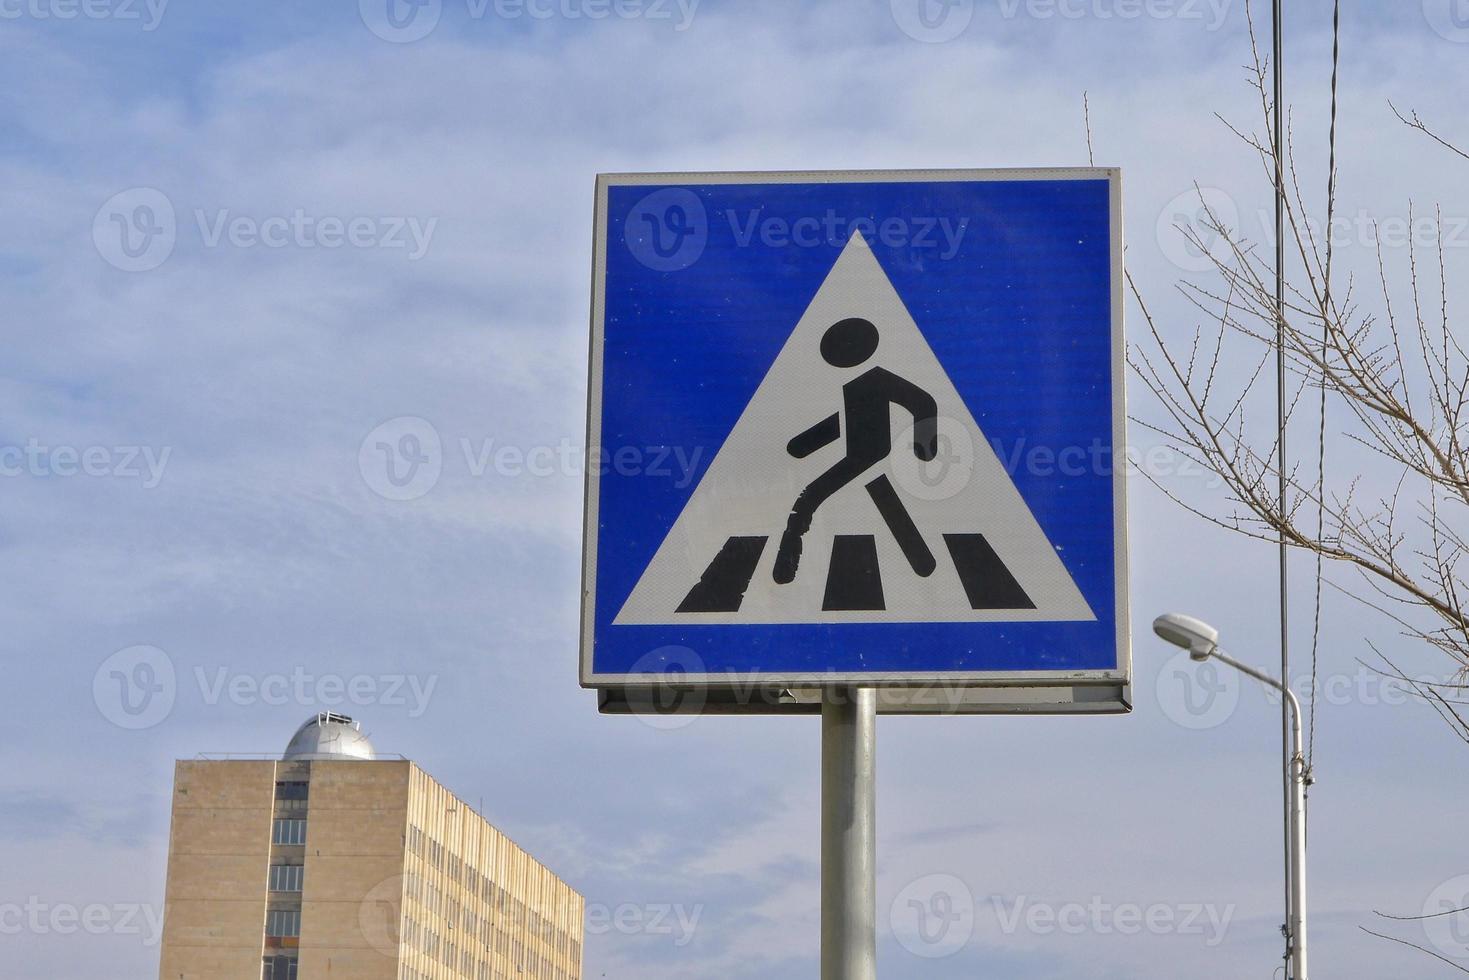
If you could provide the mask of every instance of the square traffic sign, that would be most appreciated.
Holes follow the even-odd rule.
[[[989,709],[1125,710],[1130,667],[1126,580],[1120,174],[1096,170],[606,175],[598,178],[592,319],[581,676],[583,685],[614,690],[669,682],[726,691],[757,683],[796,691],[859,683],[895,687],[935,684],[1006,692],[977,699]]]

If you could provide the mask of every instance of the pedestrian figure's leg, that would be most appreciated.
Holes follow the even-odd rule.
[[[816,511],[822,503],[859,476],[869,464],[858,464],[848,459],[843,459],[813,481],[797,498],[788,517],[787,527],[782,536],[773,571],[774,581],[778,584],[787,584],[794,580],[801,557],[803,536],[809,529]]]
[[[936,560],[886,475],[880,475],[875,479],[866,484],[866,489],[914,571],[925,578],[936,569]]]

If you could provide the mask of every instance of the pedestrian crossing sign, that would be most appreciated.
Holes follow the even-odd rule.
[[[1081,170],[602,175],[597,182],[584,559],[582,682],[629,711],[616,692],[673,686],[738,711],[799,707],[825,687],[861,683],[882,687],[890,710],[901,710],[903,695],[931,685],[974,694],[948,700],[951,710],[1127,711],[1130,667],[1126,584],[1120,174],[1114,169]]]

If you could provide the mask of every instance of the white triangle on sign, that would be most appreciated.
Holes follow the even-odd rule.
[[[1093,613],[862,236],[854,234],[809,305],[614,621],[618,625],[757,624],[1091,621]],[[818,505],[805,532],[795,578],[782,585],[775,577],[776,556],[797,496],[844,457],[848,430],[842,386],[878,366],[927,392],[937,405],[939,456],[925,463],[914,454],[914,415],[896,403],[891,406],[892,451]],[[822,341],[829,327],[849,318],[862,318],[877,327],[877,351],[857,366],[838,368],[823,358]],[[919,573],[867,485],[884,475],[934,561],[927,576]],[[794,436],[841,412],[840,436],[800,459],[787,448]],[[833,601],[833,578],[851,585],[855,577],[862,602]],[[841,551],[833,568],[833,553],[838,536],[848,537]]]

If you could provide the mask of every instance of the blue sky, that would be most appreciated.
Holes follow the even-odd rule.
[[[44,461],[0,476],[0,641],[10,677],[0,722],[0,950],[8,977],[154,976],[173,760],[211,751],[277,752],[305,716],[334,705],[362,718],[382,751],[410,756],[575,884],[602,913],[587,941],[587,977],[809,978],[816,967],[818,736],[811,720],[703,718],[670,731],[634,718],[603,718],[575,681],[581,485],[576,463],[512,475],[478,465],[484,451],[582,445],[593,176],[600,171],[1033,166],[1085,164],[1082,95],[1088,93],[1098,163],[1124,168],[1128,264],[1173,338],[1188,337],[1196,316],[1172,289],[1190,263],[1168,221],[1196,184],[1222,192],[1256,240],[1270,199],[1255,162],[1212,114],[1254,124],[1243,3],[1094,1],[957,3],[924,40],[905,1],[672,4],[594,20],[589,0],[535,6],[431,2],[412,42],[385,24],[382,4],[130,4],[0,0],[0,259],[6,356],[0,364],[0,445]],[[1181,708],[1186,679],[1144,628],[1155,613],[1179,607],[1215,621],[1238,656],[1273,661],[1273,552],[1207,529],[1137,478],[1130,483],[1137,711],[1111,719],[884,719],[880,734],[879,954],[887,977],[1263,978],[1276,966],[1280,909],[1276,708],[1249,687],[1202,715]],[[1327,592],[1321,672],[1341,682],[1319,712],[1312,840],[1316,969],[1343,980],[1433,974],[1438,965],[1361,932],[1379,910],[1412,915],[1469,869],[1455,839],[1469,813],[1458,779],[1464,751],[1427,709],[1386,696],[1357,665],[1372,639],[1426,674],[1448,669],[1352,602]],[[1342,210],[1381,222],[1441,202],[1447,221],[1468,217],[1461,165],[1391,119],[1388,98],[1452,130],[1460,122],[1468,47],[1446,0],[1347,10],[1341,128]],[[1319,187],[1330,6],[1312,0],[1290,4],[1290,76],[1307,188]],[[403,418],[426,419],[441,442],[438,480],[414,499],[389,499],[360,458],[370,433]],[[945,895],[974,910],[941,950],[914,938],[903,910]],[[168,693],[151,715],[128,715],[107,679],[143,664]],[[129,256],[110,218],[142,205],[172,233]],[[12,923],[20,906],[107,910],[95,931]],[[1309,564],[1297,562],[1297,649],[1309,648]],[[1371,271],[1374,251],[1356,239],[1341,248],[1345,269]],[[1209,503],[1219,497],[1199,476],[1175,473],[1172,487]],[[1155,911],[1156,928],[1128,930],[1123,907]],[[357,683],[362,704],[331,705],[334,682]],[[1469,263],[1463,231],[1448,264]],[[1401,277],[1407,248],[1384,254]],[[1134,384],[1133,411],[1156,413]]]

